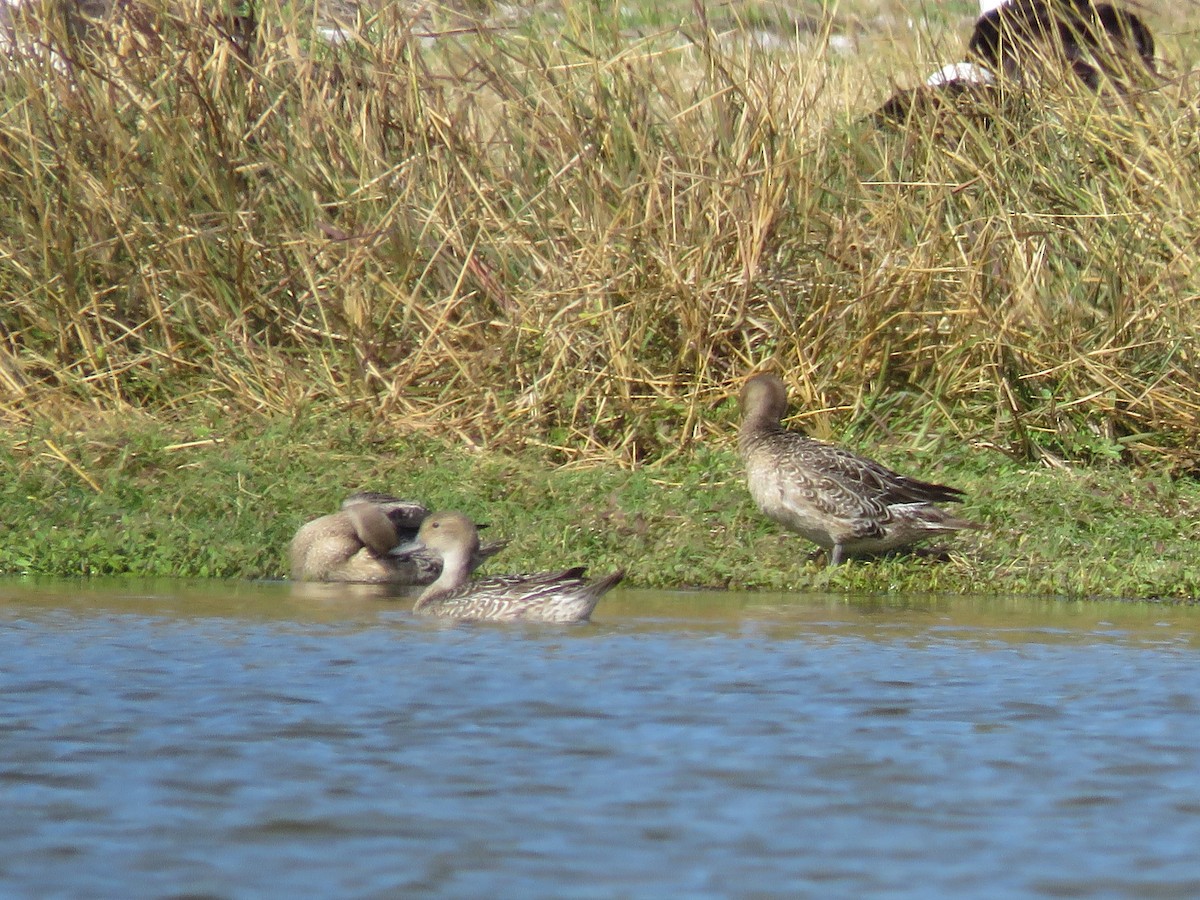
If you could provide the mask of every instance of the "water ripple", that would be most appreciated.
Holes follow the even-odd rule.
[[[1200,892],[1200,728],[1196,614],[1107,610],[1106,626],[1010,607],[883,609],[771,601],[760,612],[740,601],[732,614],[706,594],[682,617],[627,615],[617,601],[609,618],[579,629],[442,627],[382,604],[339,615],[325,608],[276,616],[198,615],[183,597],[157,591],[153,611],[85,595],[0,605],[0,777],[5,797],[0,892],[7,896],[546,896],[809,896],[813,897],[1188,896]]]

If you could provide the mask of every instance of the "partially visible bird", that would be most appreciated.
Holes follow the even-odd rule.
[[[995,74],[1019,81],[1037,70],[1070,70],[1092,90],[1100,88],[1102,70],[1117,84],[1122,84],[1138,70],[1151,75],[1155,73],[1155,42],[1149,29],[1138,15],[1109,3],[1095,3],[1091,0],[1008,0],[989,9],[982,9],[968,43],[968,56]]]
[[[968,43],[966,61],[944,66],[919,87],[897,90],[870,118],[876,126],[904,125],[915,117],[922,122],[930,114],[947,113],[990,124],[1008,95],[1020,94],[1032,81],[1062,81],[1068,73],[1092,90],[1099,90],[1106,79],[1119,91],[1156,74],[1155,41],[1149,28],[1137,14],[1110,3],[1085,0],[983,0]]]
[[[781,421],[787,409],[786,387],[780,378],[771,374],[759,374],[748,379],[741,393],[743,416],[739,432],[739,452],[745,466],[749,491],[762,513],[830,552],[829,565],[839,565],[848,555],[877,553],[901,547],[938,535],[981,526],[958,517],[935,504],[962,500],[962,490],[906,477],[852,451],[782,428]]]
[[[422,551],[432,553],[442,560],[442,573],[419,597],[414,608],[416,614],[470,620],[520,620],[567,624],[587,620],[602,595],[622,580],[624,572],[620,570],[590,582],[584,577],[586,568],[582,566],[551,572],[494,576],[471,581],[469,562],[478,551],[479,539],[476,527],[466,515],[450,511],[434,512],[422,522],[416,541],[399,552]]]
[[[346,497],[338,512],[308,522],[297,531],[290,545],[291,576],[293,580],[377,584],[426,585],[435,581],[442,571],[441,559],[431,553],[409,553],[399,557],[392,552],[400,543],[411,541],[430,511],[423,505],[379,492],[358,492]],[[505,547],[507,541],[494,541],[482,546],[471,560],[471,570]]]

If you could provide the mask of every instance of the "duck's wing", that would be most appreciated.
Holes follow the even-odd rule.
[[[577,583],[583,583],[586,572],[586,566],[578,566],[562,570],[490,576],[468,582],[462,589],[467,592],[486,591],[515,595],[524,595],[535,596],[553,590],[567,588]]]
[[[811,523],[833,535],[844,535],[859,538],[881,536],[890,515],[887,504],[863,489],[860,484],[836,470],[810,470],[793,477],[780,479],[778,485],[778,502],[800,523]]]
[[[825,531],[836,540],[881,538],[894,521],[894,507],[909,503],[924,503],[926,495],[896,474],[869,459],[834,445],[802,438],[786,448],[787,452],[778,454],[779,464],[770,470],[769,489],[778,505],[801,530]]]
[[[964,492],[959,489],[902,475],[874,460],[839,446],[806,438],[807,446],[805,454],[809,468],[868,501],[882,504],[955,502],[962,499]]]
[[[473,567],[480,565],[484,562],[504,549],[510,542],[506,539],[483,542],[472,560]]]

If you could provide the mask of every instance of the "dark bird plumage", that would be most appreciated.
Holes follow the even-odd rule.
[[[1094,91],[1100,89],[1105,75],[1113,86],[1123,91],[1140,76],[1156,74],[1155,43],[1151,30],[1137,14],[1109,3],[1095,3],[1090,0],[1011,0],[978,16],[969,39],[963,71],[973,73],[967,78],[933,76],[925,85],[897,90],[870,118],[878,126],[893,125],[948,112],[990,123],[1000,103],[1013,94],[1019,95],[1032,79],[1072,76]]]

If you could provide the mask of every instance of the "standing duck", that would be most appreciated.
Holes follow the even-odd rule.
[[[346,497],[338,512],[308,522],[297,531],[290,545],[291,578],[296,581],[413,585],[426,585],[435,581],[442,571],[441,559],[430,553],[407,553],[400,557],[393,553],[399,543],[413,540],[429,511],[424,505],[376,492],[358,492]],[[506,546],[505,540],[484,544],[469,561],[471,570]]]
[[[416,542],[401,549],[401,553],[426,551],[442,559],[442,573],[419,597],[414,608],[416,614],[468,620],[519,620],[566,624],[586,621],[602,595],[622,580],[624,572],[618,571],[591,582],[584,577],[586,569],[582,566],[551,572],[497,576],[470,581],[470,560],[478,553],[479,539],[476,527],[468,517],[455,511],[434,512],[422,522]]]
[[[758,374],[747,380],[741,395],[743,417],[739,432],[739,453],[745,466],[749,491],[762,513],[831,552],[829,565],[839,565],[848,554],[875,553],[901,547],[938,535],[980,526],[949,513],[935,504],[962,500],[962,490],[906,477],[849,450],[782,428],[781,421],[787,409],[786,389],[781,379],[771,374]]]

